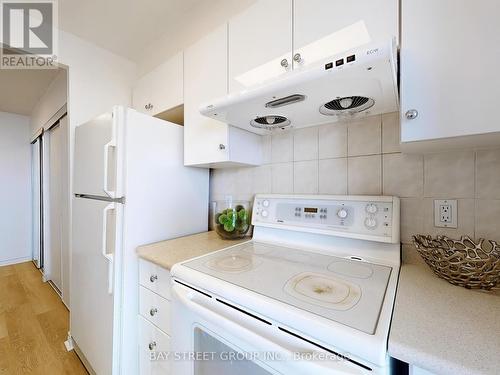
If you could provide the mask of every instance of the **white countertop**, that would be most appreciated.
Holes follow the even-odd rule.
[[[406,244],[403,249],[403,263],[401,269],[388,346],[389,354],[393,357],[440,375],[487,375],[500,374],[500,293],[471,290],[452,285],[436,276],[420,257],[415,248]]]

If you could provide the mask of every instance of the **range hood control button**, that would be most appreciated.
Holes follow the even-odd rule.
[[[348,214],[347,210],[343,209],[341,209],[337,212],[337,216],[342,219],[345,219],[348,215]]]

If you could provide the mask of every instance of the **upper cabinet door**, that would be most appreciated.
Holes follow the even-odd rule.
[[[294,67],[304,66],[324,59],[330,56],[371,42],[384,41],[398,36],[398,0],[294,0]]]
[[[183,103],[183,52],[180,52],[155,69],[152,74],[153,75],[151,95],[152,102],[154,106],[152,110],[154,114],[160,113],[164,111],[178,106]]]
[[[229,21],[229,92],[236,92],[246,88],[274,78],[292,69],[292,0],[260,0]]]
[[[152,101],[152,91],[151,93],[152,86],[152,82],[153,78],[151,73],[140,78],[136,83],[133,89],[132,94],[132,102],[133,108],[142,113],[148,114],[152,114],[152,110],[153,106]]]
[[[498,0],[471,1],[467,0],[402,0],[401,78],[401,142],[420,141],[469,135],[475,135],[500,131],[500,122],[498,118],[498,99],[500,95],[500,74],[498,69],[500,58],[500,24],[499,20],[500,6]]]
[[[140,112],[151,115],[155,115],[183,104],[183,52],[180,52],[138,80],[133,90],[133,108]]]
[[[213,99],[227,94],[227,24],[224,24],[185,50],[184,57],[184,145],[185,165],[201,165],[226,161],[228,157],[228,126],[224,123],[201,115],[199,109],[202,104]]]

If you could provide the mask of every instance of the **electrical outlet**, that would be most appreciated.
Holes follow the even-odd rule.
[[[434,226],[438,227],[457,228],[457,218],[458,214],[457,209],[457,200],[434,200],[434,214],[435,222]]]
[[[438,206],[440,207],[439,208],[440,222],[448,224],[452,222],[451,221],[452,209],[450,204],[442,204]]]

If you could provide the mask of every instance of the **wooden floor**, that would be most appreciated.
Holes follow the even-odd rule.
[[[31,262],[14,265],[0,267],[0,374],[44,375],[75,374],[88,374],[74,352],[67,352],[64,345],[67,336],[69,324],[69,313],[58,296],[48,283],[42,282],[40,273]]]

